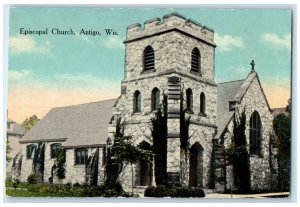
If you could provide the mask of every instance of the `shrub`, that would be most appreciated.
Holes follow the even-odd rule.
[[[28,184],[36,184],[38,179],[37,175],[33,174],[30,174],[27,179]]]
[[[12,185],[12,187],[16,189],[17,188],[19,187],[20,183],[21,183],[19,179],[14,179]]]
[[[192,188],[176,186],[158,186],[156,187],[153,186],[146,188],[144,195],[147,197],[180,197],[184,198],[191,197],[205,197],[205,193],[204,193],[203,189],[199,188]]]

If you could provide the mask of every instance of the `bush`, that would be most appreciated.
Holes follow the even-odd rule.
[[[36,184],[38,179],[37,175],[33,174],[30,174],[27,179],[28,184]]]
[[[146,197],[180,197],[184,198],[193,197],[205,197],[205,193],[204,193],[203,189],[199,188],[192,188],[176,186],[158,186],[156,187],[153,186],[146,188],[144,195]]]
[[[83,185],[78,184],[80,183],[75,183],[73,186],[71,183],[68,183],[64,185],[44,184],[33,184],[29,185],[27,189],[29,192],[40,193],[51,196],[66,197],[116,197],[120,196],[127,197],[131,197],[131,195],[123,191],[120,186],[116,185],[116,187],[114,188],[110,188],[106,185],[97,186]]]
[[[21,183],[19,179],[14,179],[12,185],[12,187],[16,189],[17,188],[19,187],[20,183]]]

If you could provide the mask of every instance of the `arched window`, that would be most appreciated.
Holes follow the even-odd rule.
[[[141,93],[139,91],[135,91],[134,96],[134,102],[133,106],[134,108],[134,112],[140,112],[141,110]]]
[[[250,154],[260,155],[261,153],[261,122],[259,114],[257,111],[254,111],[251,116],[250,121]]]
[[[151,106],[152,110],[157,110],[159,108],[160,100],[160,91],[156,88],[155,87],[152,91],[151,100]]]
[[[26,155],[27,159],[33,159],[35,154],[36,149],[36,145],[30,144],[32,145],[28,145],[27,147],[27,151]]]
[[[200,95],[200,113],[204,115],[205,113],[205,94],[202,92]]]
[[[147,46],[144,51],[144,52],[143,56],[144,55],[143,59],[144,63],[144,70],[147,71],[145,70],[150,70],[155,69],[155,54],[153,48],[151,46]]]
[[[195,72],[200,72],[201,66],[201,56],[199,51],[198,48],[194,48],[192,51],[191,58],[191,70]]]
[[[190,88],[186,90],[186,107],[187,111],[192,111],[193,109],[193,94],[191,89]]]
[[[61,144],[57,143],[55,143],[50,146],[51,150],[51,154],[50,152],[51,155],[51,158],[56,158],[56,155],[58,151],[61,147]]]

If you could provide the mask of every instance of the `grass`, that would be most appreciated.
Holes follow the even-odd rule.
[[[57,195],[52,195],[48,193],[32,192],[27,191],[27,189],[6,189],[6,194],[7,196],[16,197],[60,197]]]

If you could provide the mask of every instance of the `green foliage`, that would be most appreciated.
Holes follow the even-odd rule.
[[[57,151],[56,156],[56,163],[55,161],[56,169],[56,176],[60,179],[64,179],[65,177],[65,152],[63,148],[59,148]]]
[[[37,175],[32,173],[32,174],[29,175],[27,179],[28,184],[36,184],[38,179],[38,176]]]
[[[20,183],[21,183],[19,179],[14,179],[12,185],[13,188],[15,189],[19,187]]]
[[[205,193],[204,193],[203,189],[199,188],[191,188],[176,186],[160,186],[154,187],[156,186],[151,186],[146,189],[144,193],[145,197],[179,197],[183,198],[196,197],[205,197]]]
[[[116,161],[121,163],[125,163],[125,165],[129,164],[133,164],[137,162],[137,161],[141,159],[150,161],[149,160],[150,158],[153,154],[151,150],[148,150],[142,149],[135,145],[133,140],[132,136],[126,136],[122,137],[116,137],[115,140],[118,144],[119,145],[115,146],[115,159]]]
[[[30,118],[26,118],[21,125],[25,130],[26,132],[30,130],[40,119],[37,119],[39,118],[35,115],[31,116]]]
[[[152,124],[152,129],[151,129],[153,140],[153,146],[154,160],[155,164],[154,166],[155,180],[157,185],[166,185],[167,183],[167,129],[167,98],[164,94],[163,105],[162,110],[161,107],[160,107],[155,114],[155,117],[151,120]]]
[[[127,197],[132,197],[128,193],[124,192],[122,188],[120,186],[116,188],[111,188],[107,185],[95,186],[75,184],[73,185],[70,183],[63,185],[43,184],[39,184],[29,185],[27,189],[29,193],[35,193],[41,195],[41,194],[45,196],[64,197],[120,197],[118,196]]]
[[[9,141],[7,138],[6,145],[6,161],[9,162],[13,159],[9,156],[10,151],[11,153],[12,147],[11,149]]]
[[[234,181],[237,188],[242,192],[246,192],[250,190],[250,160],[248,151],[247,146],[245,130],[246,130],[246,119],[245,108],[244,108],[241,114],[234,114],[234,118],[233,122],[234,124],[232,145],[231,143],[230,147],[225,150],[225,154],[226,160],[228,165],[232,165],[233,167],[234,177]]]
[[[289,188],[290,170],[291,164],[290,159],[291,161],[291,100],[289,100],[289,104],[286,108],[287,115],[283,114],[280,114],[274,118],[273,122],[273,126],[276,136],[276,142],[277,152],[276,157],[278,162],[278,166],[279,182],[283,184],[285,189],[288,190]],[[286,180],[286,182],[283,181]]]

